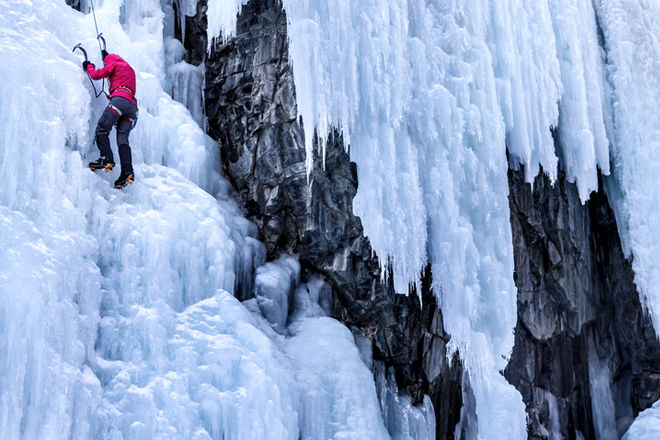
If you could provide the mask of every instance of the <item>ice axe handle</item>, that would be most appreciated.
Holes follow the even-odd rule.
[[[88,57],[86,52],[84,48],[82,47],[81,43],[79,43],[73,48],[72,52],[75,52],[77,48],[78,49],[83,53],[85,60],[86,61],[88,61]]]

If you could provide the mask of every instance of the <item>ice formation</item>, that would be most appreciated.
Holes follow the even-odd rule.
[[[657,268],[657,263],[660,259],[660,218],[657,214],[660,209],[660,184],[657,179],[660,153],[660,114],[656,110],[660,104],[660,3],[639,0],[603,2],[598,3],[597,9],[607,53],[607,70],[612,89],[611,97],[614,126],[611,153],[613,168],[613,179],[608,187],[610,197],[615,201],[614,206],[624,251],[632,256],[636,284],[643,298],[642,302],[650,310],[656,329],[660,328],[660,272]]]
[[[596,438],[604,440],[616,440],[618,437],[616,424],[617,418],[615,410],[615,405],[611,390],[611,384],[613,380],[611,371],[607,363],[600,360],[596,351],[597,349],[594,343],[590,343],[588,350],[588,363],[592,413],[594,420],[594,427]]]
[[[122,193],[110,188],[110,177],[92,175],[84,164],[96,154],[90,134],[105,103],[95,100],[71,46],[81,41],[99,63],[92,18],[68,8],[62,0],[0,0],[0,181],[0,425],[6,439],[227,438],[389,438],[427,438],[434,426],[429,401],[418,409],[395,390],[388,372],[380,371],[378,389],[369,374],[369,355],[358,351],[347,328],[324,316],[318,283],[296,286],[298,267],[290,260],[272,263],[258,270],[256,299],[242,304],[232,294],[263,262],[263,248],[227,193],[227,183],[219,176],[216,145],[203,133],[202,69],[182,62],[183,46],[172,38],[173,11],[159,0],[96,0],[96,12],[111,52],[121,53],[137,70],[141,119],[132,137],[138,182]],[[453,345],[463,355],[475,397],[481,438],[525,438],[525,412],[520,395],[499,374],[512,347],[516,305],[508,200],[506,148],[513,164],[523,164],[529,181],[541,170],[556,178],[559,158],[584,201],[597,184],[597,170],[614,175],[607,182],[626,250],[633,255],[637,283],[656,325],[660,326],[659,233],[660,193],[656,177],[660,139],[660,4],[644,0],[583,1],[461,0],[442,2],[419,0],[283,0],[289,20],[290,48],[300,114],[304,121],[308,152],[315,132],[323,139],[333,126],[342,129],[358,167],[360,185],[354,206],[378,255],[392,262],[397,291],[404,292],[428,260],[433,264],[435,283]],[[243,0],[208,0],[209,39],[231,37]],[[612,432],[606,368],[590,362],[597,428],[604,437]],[[660,418],[657,404],[640,415],[625,438],[654,438]],[[197,1],[177,0],[179,10],[193,15]],[[291,294],[296,301],[289,323],[284,318]]]
[[[617,1],[596,3],[608,59],[607,71],[612,90],[611,94],[614,129],[611,151],[613,174],[608,186],[608,193],[614,202],[614,208],[624,249],[632,258],[635,279],[642,301],[651,314],[656,330],[660,328],[660,275],[657,265],[660,260],[660,221],[658,215],[660,208],[660,184],[657,177],[660,153],[660,115],[657,110],[660,105],[660,3],[645,1]],[[625,440],[658,438],[660,434],[660,407],[657,402],[653,407],[641,413],[625,435]]]
[[[94,175],[85,164],[98,154],[90,136],[106,101],[93,99],[87,77],[82,73],[80,54],[70,49],[81,40],[95,63],[99,61],[93,19],[68,7],[63,0],[0,0],[0,112],[0,177],[4,183],[0,198],[0,430],[3,439],[265,439],[311,438],[317,428],[338,438],[390,438],[381,415],[374,380],[346,327],[327,317],[311,297],[284,336],[276,332],[255,307],[240,302],[233,296],[238,285],[250,289],[251,275],[264,261],[264,246],[253,238],[254,229],[227,194],[228,184],[218,173],[217,147],[194,120],[199,101],[185,99],[193,114],[164,91],[174,89],[174,96],[186,96],[179,88],[197,73],[179,65],[181,52],[165,24],[173,12],[158,1],[97,0],[95,9],[110,51],[122,54],[137,72],[140,121],[131,136],[137,181],[121,192],[110,185],[116,175]],[[289,264],[291,284],[272,298],[282,307],[297,282],[297,264]],[[278,270],[265,266],[262,278],[278,278]],[[318,345],[318,332],[324,334],[324,345]],[[317,407],[306,407],[305,402],[318,402]]]
[[[656,402],[652,407],[640,413],[636,420],[623,437],[623,440],[654,440],[660,438],[660,402]]]
[[[560,158],[568,180],[576,183],[583,202],[598,185],[598,171],[610,175],[611,150],[623,192],[618,217],[628,220],[639,285],[652,311],[659,299],[655,224],[656,184],[653,180],[659,123],[655,110],[659,105],[658,62],[660,58],[658,5],[647,1],[595,2],[570,0],[522,1],[463,0],[448,2],[416,0],[315,1],[283,0],[289,22],[290,54],[293,66],[299,113],[304,122],[309,160],[315,131],[323,140],[334,126],[340,128],[358,166],[359,188],[354,206],[373,245],[383,261],[392,261],[396,289],[404,293],[428,260],[433,264],[435,283],[452,340],[465,358],[475,392],[480,437],[525,438],[525,413],[519,394],[499,374],[511,349],[516,306],[509,221],[506,150],[513,166],[523,165],[529,182],[542,170],[555,180]]]
[[[256,299],[262,314],[278,329],[283,332],[286,327],[289,312],[289,308],[288,299],[296,285],[297,278],[300,271],[300,266],[298,262],[291,257],[282,257],[276,261],[268,263],[258,268],[255,277],[255,286],[254,291]]]
[[[235,32],[237,15],[240,11],[242,7],[249,0],[212,0],[208,2],[208,9],[207,13],[208,21],[208,48],[210,49],[214,38],[226,39],[232,36]],[[190,2],[197,2],[197,0],[187,0]]]

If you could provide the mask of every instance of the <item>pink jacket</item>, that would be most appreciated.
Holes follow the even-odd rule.
[[[97,70],[93,64],[87,65],[87,70],[92,79],[97,80],[105,78],[109,78],[110,84],[110,97],[120,96],[127,99],[137,105],[135,97],[136,84],[135,73],[132,67],[122,58],[115,54],[109,54],[104,58],[105,67]]]

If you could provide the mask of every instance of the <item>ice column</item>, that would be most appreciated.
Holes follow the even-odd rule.
[[[617,0],[609,2],[595,2],[608,61],[607,71],[612,90],[611,100],[614,122],[614,138],[611,146],[615,180],[609,187],[610,199],[614,200],[614,209],[625,252],[633,255],[633,268],[635,272],[635,282],[642,296],[642,302],[651,312],[656,330],[660,328],[660,273],[657,269],[660,253],[660,183],[657,178],[660,167],[660,67],[660,3],[640,0],[622,1]]]
[[[595,12],[590,2],[570,0],[553,0],[549,2],[552,14],[561,76],[562,90],[559,108],[558,135],[566,173],[568,181],[577,181],[580,198],[583,202],[588,199],[591,191],[597,190],[597,166],[605,176],[610,174],[609,142],[608,137],[612,136],[612,119],[602,53],[599,43]]]
[[[210,49],[214,38],[221,38],[226,39],[235,34],[236,30],[236,18],[242,7],[249,0],[210,0],[208,3],[207,18],[208,16],[208,26],[207,30],[208,36],[208,48]]]

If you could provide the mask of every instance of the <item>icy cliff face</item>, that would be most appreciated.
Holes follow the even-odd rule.
[[[438,437],[451,436],[460,417],[463,378],[462,367],[456,358],[449,362],[446,351],[447,336],[443,328],[443,318],[427,282],[419,292],[424,298],[422,309],[417,296],[396,295],[391,285],[382,282],[379,263],[362,231],[361,221],[352,213],[352,202],[357,189],[356,171],[339,135],[331,135],[327,144],[325,162],[318,155],[309,176],[305,166],[304,132],[297,116],[296,96],[288,54],[286,16],[279,1],[252,0],[244,6],[238,20],[235,35],[214,45],[206,62],[206,105],[210,135],[220,140],[226,174],[237,189],[251,219],[256,222],[271,259],[291,250],[299,252],[304,277],[321,275],[331,284],[334,294],[328,310],[361,333],[373,340],[375,357],[394,367],[398,384],[412,396],[413,403],[421,404],[428,393],[434,402]],[[187,41],[205,41],[205,35],[189,35]]]
[[[614,122],[614,132],[611,138],[611,160],[615,165],[613,171],[614,180],[608,187],[617,219],[625,254],[632,256],[635,279],[642,297],[642,303],[650,312],[656,329],[660,327],[660,273],[657,269],[657,263],[660,253],[660,237],[657,226],[657,214],[660,203],[657,174],[657,159],[660,148],[660,115],[656,110],[660,101],[660,3],[645,1],[596,2],[607,60],[608,77],[612,87],[611,103]]]
[[[0,1],[0,109],[4,115],[0,129],[0,174],[3,184],[0,206],[0,426],[3,439],[236,439],[344,437],[355,438],[388,438],[367,354],[359,351],[350,330],[325,315],[318,302],[320,286],[299,283],[296,261],[287,263],[287,278],[270,284],[257,276],[257,289],[252,286],[254,272],[265,260],[265,246],[253,238],[257,231],[228,195],[229,185],[219,172],[218,147],[195,121],[195,109],[203,102],[184,89],[199,72],[181,63],[184,51],[175,40],[174,10],[169,2],[108,0],[95,2],[98,21],[108,42],[108,51],[121,53],[136,70],[140,120],[131,137],[137,182],[121,192],[110,187],[115,175],[94,175],[85,164],[97,155],[90,136],[106,102],[94,100],[78,54],[71,54],[72,45],[82,41],[93,61],[100,65],[92,17],[70,8],[64,1]],[[427,406],[418,409],[392,391],[387,396],[394,414],[407,414],[399,418],[403,439],[435,429]],[[261,315],[270,298],[292,298],[296,292],[285,332]],[[283,270],[268,265],[259,272],[276,279]],[[263,300],[240,303],[236,298],[255,294]],[[165,90],[191,106],[190,110],[174,100]],[[89,11],[89,3],[77,2],[81,10]],[[279,289],[276,296],[267,287]]]
[[[657,399],[657,340],[645,309],[658,319],[656,173],[660,56],[660,5],[642,0],[600,2],[557,0],[526,2],[387,0],[346,1],[258,0],[96,1],[98,19],[111,47],[137,68],[141,121],[132,136],[138,183],[120,193],[86,169],[85,162],[96,157],[90,134],[104,103],[91,100],[89,86],[70,47],[81,40],[90,51],[96,44],[92,19],[64,5],[90,13],[88,1],[0,0],[0,166],[0,432],[9,439],[228,438],[525,438],[525,404],[533,437],[615,438],[623,432],[636,414]],[[598,186],[598,169],[614,177],[604,179],[643,300],[638,303],[629,266],[618,250],[614,223],[602,193],[581,206]],[[657,404],[632,425],[627,438],[655,434]],[[229,184],[219,175],[220,162],[238,193],[252,225],[229,196]],[[524,187],[543,169],[556,187],[540,177],[535,197]],[[526,170],[506,181],[508,164]],[[601,273],[603,267],[615,267],[616,277]],[[342,318],[351,331],[326,315]],[[570,349],[573,363],[560,359]],[[299,259],[281,254],[300,251]]]
[[[433,2],[376,1],[360,2],[312,2],[282,1],[288,20],[289,53],[294,75],[298,121],[292,116],[293,104],[282,105],[285,114],[267,110],[269,121],[281,121],[280,114],[290,125],[304,124],[304,143],[299,138],[300,129],[290,128],[281,143],[283,161],[271,161],[276,168],[260,168],[259,161],[273,156],[272,147],[259,151],[262,124],[239,120],[242,97],[263,86],[257,73],[255,82],[233,77],[239,68],[251,75],[251,69],[226,52],[208,65],[231,65],[207,72],[207,94],[227,93],[226,100],[213,101],[208,112],[219,121],[212,134],[225,140],[226,168],[258,219],[276,227],[261,226],[263,236],[297,246],[311,222],[301,223],[303,206],[299,206],[296,231],[275,212],[291,212],[273,187],[294,177],[300,182],[300,155],[291,163],[290,155],[305,146],[306,170],[313,180],[319,166],[343,140],[357,166],[358,191],[354,208],[381,261],[391,262],[395,289],[405,293],[408,283],[419,283],[418,271],[430,260],[436,287],[454,345],[464,351],[475,392],[480,435],[524,437],[523,413],[517,394],[503,381],[499,371],[511,349],[516,307],[506,182],[505,145],[514,168],[524,163],[525,180],[530,183],[542,167],[552,183],[562,174],[562,185],[574,181],[577,192],[569,210],[588,219],[584,203],[598,186],[598,171],[610,174],[609,145],[616,140],[618,108],[610,99],[634,99],[622,77],[618,86],[610,81],[617,64],[606,54],[608,31],[603,32],[603,20],[625,26],[627,13],[651,22],[641,4],[617,6],[565,1],[488,3],[475,1],[438,5]],[[534,336],[542,340],[562,332],[546,326],[568,327],[575,335],[586,331],[594,313],[613,298],[590,298],[592,286],[603,285],[629,299],[637,325],[617,327],[616,333],[653,331],[641,307],[653,306],[651,300],[634,307],[636,294],[629,271],[616,279],[589,278],[577,271],[563,275],[570,313],[529,303],[527,286],[519,286],[520,318],[532,327],[550,331]],[[595,354],[585,348],[581,360],[590,366],[579,375],[603,378],[590,382],[592,405],[577,429],[606,436],[617,430],[605,420],[616,411],[621,431],[630,423],[630,408],[610,396],[619,386],[607,378],[629,364],[650,363],[655,349],[644,350],[642,358],[626,356],[610,365],[601,360],[619,349],[600,336],[593,343],[610,354]],[[562,401],[561,392],[538,398],[523,392],[529,411],[542,420],[543,429],[567,430],[554,416],[576,410],[581,403]],[[559,223],[545,232],[564,234],[579,249],[589,249],[593,240],[617,242],[614,228],[605,233],[584,231],[575,237]],[[644,54],[656,53],[652,29],[646,41],[633,23],[635,41],[644,45]],[[312,216],[311,228],[332,229],[331,216]],[[274,47],[266,45],[255,52],[254,65],[266,63]],[[352,169],[339,170],[333,158],[326,168],[352,182]],[[580,260],[574,250],[549,253],[560,261]],[[234,30],[208,27],[209,37],[230,38]],[[653,87],[654,81],[645,67],[637,77],[641,84]],[[275,108],[282,103],[281,87],[272,87]],[[238,32],[236,47],[243,48],[251,36]],[[289,73],[281,70],[265,82],[276,84]],[[324,195],[313,182],[311,204]],[[523,348],[522,327],[518,327],[518,355]],[[544,402],[543,415],[534,414],[536,402]],[[309,260],[313,268],[323,267],[323,260]],[[272,169],[287,176],[272,181]],[[552,296],[552,288],[542,287],[539,294]],[[650,404],[645,396],[634,412]],[[507,402],[495,408],[489,403],[495,399]],[[542,372],[534,372],[532,380],[542,381]],[[253,15],[252,1],[242,11]],[[266,144],[281,139],[269,133]],[[529,351],[521,362],[530,362],[534,355]],[[282,66],[281,55],[269,59]],[[343,241],[337,233],[329,242]],[[641,343],[653,348],[652,338]],[[654,373],[637,371],[645,378]],[[337,292],[353,289],[347,284]],[[231,51],[231,44],[218,50]],[[341,268],[342,258],[333,262]]]
[[[575,182],[581,203],[598,187],[598,171],[610,173],[610,145],[616,153],[627,141],[620,136],[635,136],[634,118],[643,118],[646,133],[657,132],[656,118],[644,115],[643,108],[657,108],[657,69],[653,69],[659,53],[656,22],[657,5],[646,2],[492,2],[468,1],[444,3],[417,1],[313,2],[283,1],[289,22],[290,51],[300,115],[305,126],[306,166],[310,173],[317,155],[322,162],[329,133],[339,130],[356,164],[359,187],[354,207],[381,261],[392,261],[395,290],[405,292],[408,282],[417,283],[419,269],[430,261],[452,343],[463,351],[476,397],[480,436],[524,437],[524,415],[519,396],[499,375],[513,346],[512,332],[516,317],[516,290],[513,283],[513,253],[509,225],[505,148],[514,166],[525,164],[525,180],[530,183],[542,168],[554,182],[561,162],[568,182]],[[636,201],[634,214],[616,186],[609,185],[622,230],[628,231],[627,216],[638,219],[629,229],[638,234],[639,280],[652,280],[654,239],[644,244],[641,237],[655,236],[648,229],[652,200],[630,187],[624,170],[622,188]],[[642,282],[642,306],[653,310],[656,282]],[[655,152],[652,138],[637,145],[644,152]],[[604,396],[606,385],[593,383],[594,392]],[[640,69],[630,72],[634,60],[644,63]],[[592,375],[606,371],[594,362]],[[642,45],[639,59],[632,46]],[[640,98],[639,90],[652,90]],[[611,406],[603,396],[602,407]],[[504,403],[493,408],[492,400]]]

